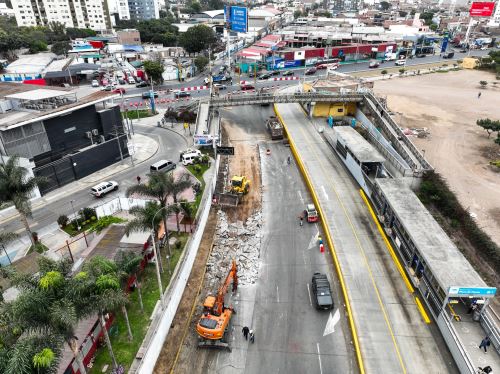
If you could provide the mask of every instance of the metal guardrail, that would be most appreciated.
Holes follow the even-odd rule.
[[[284,94],[262,93],[258,93],[254,94],[247,94],[233,95],[229,94],[220,98],[211,98],[210,103],[210,107],[218,107],[242,105],[261,104],[284,103],[301,103],[324,102],[359,102],[363,101],[364,95],[356,93],[346,94],[339,94],[333,93],[329,94],[321,93],[306,93]]]

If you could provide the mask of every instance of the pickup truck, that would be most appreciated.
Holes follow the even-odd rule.
[[[212,81],[213,83],[217,83],[229,81],[232,81],[232,77],[231,76],[221,75],[217,75],[219,76],[214,76],[212,77]],[[210,81],[210,77],[206,77],[204,81],[205,81],[205,84],[208,84]]]

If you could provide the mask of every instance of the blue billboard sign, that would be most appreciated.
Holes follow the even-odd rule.
[[[448,36],[445,36],[442,41],[441,49],[440,53],[446,52],[449,41],[449,40]]]
[[[491,297],[495,296],[497,288],[493,287],[450,287],[448,293],[451,296],[476,296]]]
[[[228,11],[226,6],[225,9],[225,14],[226,22],[230,22],[229,23],[230,30],[237,32],[241,32],[246,33],[248,30],[248,10],[246,7],[234,6],[230,6]],[[229,13],[229,18],[228,20],[227,14]]]

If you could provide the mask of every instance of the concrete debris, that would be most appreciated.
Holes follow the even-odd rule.
[[[210,289],[217,289],[222,281],[227,276],[233,257],[238,265],[238,271],[239,285],[250,285],[256,282],[258,275],[258,263],[260,255],[262,232],[262,213],[258,212],[251,216],[244,222],[228,223],[226,213],[219,211],[217,219],[218,219],[214,245],[211,255],[207,263],[207,268],[206,277],[209,283]]]

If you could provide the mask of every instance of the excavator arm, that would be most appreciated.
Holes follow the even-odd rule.
[[[227,276],[225,281],[223,285],[219,289],[217,294],[216,301],[214,307],[214,313],[217,315],[221,315],[223,311],[224,307],[224,299],[227,292],[229,286],[232,281],[232,292],[236,292],[238,284],[237,267],[235,260],[233,258],[231,269]]]

